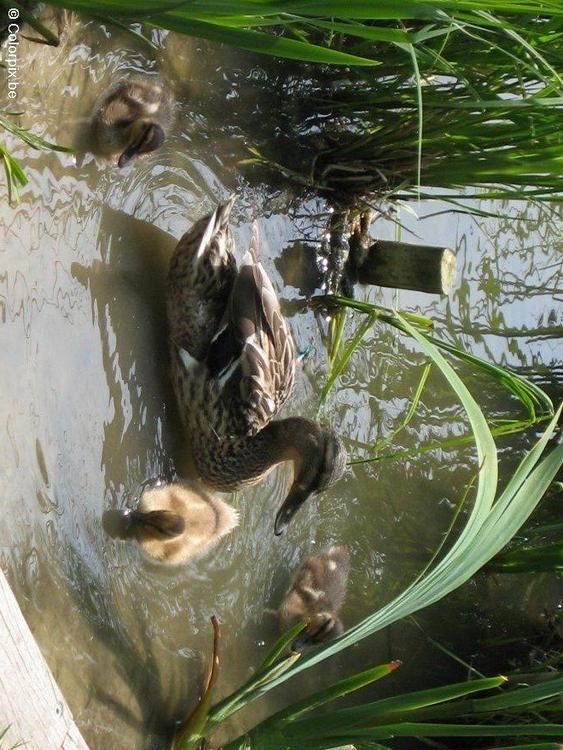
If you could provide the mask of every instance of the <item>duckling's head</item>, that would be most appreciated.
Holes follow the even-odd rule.
[[[149,536],[165,540],[180,536],[185,530],[186,526],[185,519],[181,516],[168,510],[158,510],[145,513],[128,509],[110,509],[105,512],[102,517],[103,528],[111,537],[121,539],[135,538],[140,539]]]
[[[294,443],[293,451],[294,471],[295,478],[289,493],[276,516],[275,525],[275,534],[280,535],[285,529],[298,508],[310,497],[332,486],[344,473],[347,460],[347,453],[341,438],[336,432],[308,420],[300,420],[299,429],[291,436]]]
[[[138,157],[156,150],[161,147],[165,139],[165,132],[161,125],[149,119],[140,119],[132,121],[128,126],[127,137],[128,135],[127,145],[119,157],[118,164],[120,168],[125,166]]]
[[[327,611],[323,611],[316,614],[311,617],[307,626],[297,638],[293,642],[291,647],[293,651],[298,652],[302,651],[309,646],[325,642],[339,635],[343,632],[343,625],[339,618],[331,612]]]

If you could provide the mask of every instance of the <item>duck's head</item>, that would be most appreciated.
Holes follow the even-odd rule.
[[[344,473],[347,460],[347,452],[339,435],[331,429],[323,427],[313,422],[302,419],[295,426],[295,430],[291,436],[291,450],[294,467],[294,480],[289,493],[278,512],[275,521],[275,535],[281,535],[296,512],[307,499],[333,485]]]
[[[323,611],[316,614],[311,617],[307,626],[293,642],[291,648],[295,652],[303,651],[306,647],[325,642],[341,634],[343,630],[343,625],[339,618],[329,611]]]
[[[149,119],[139,119],[134,121],[129,125],[127,145],[119,157],[118,164],[120,168],[125,166],[138,157],[156,150],[161,147],[165,139],[165,132],[161,125]]]

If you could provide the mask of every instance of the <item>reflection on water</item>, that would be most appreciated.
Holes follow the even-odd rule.
[[[326,368],[320,321],[300,300],[320,283],[304,242],[319,237],[323,204],[315,200],[289,210],[285,195],[248,183],[236,164],[260,119],[260,104],[252,85],[262,74],[255,60],[242,63],[234,51],[207,51],[201,43],[163,34],[159,68],[174,81],[179,99],[177,127],[163,149],[128,169],[116,171],[86,156],[77,167],[72,156],[30,152],[13,143],[31,181],[21,206],[15,209],[0,201],[0,339],[4,356],[0,376],[1,473],[4,508],[0,530],[0,555],[22,609],[92,749],[159,747],[199,689],[200,674],[211,645],[210,615],[216,614],[222,624],[222,671],[217,694],[232,691],[259,661],[276,634],[276,620],[267,612],[278,605],[294,568],[306,553],[335,543],[349,546],[353,573],[343,621],[353,623],[384,603],[418,572],[437,544],[475,467],[472,449],[354,467],[340,483],[301,511],[288,535],[278,540],[271,534],[273,513],[285,492],[288,476],[282,469],[232,500],[241,512],[241,527],[201,561],[172,572],[148,565],[134,547],[106,539],[99,524],[104,509],[129,503],[146,477],[170,474],[182,459],[183,444],[167,374],[163,296],[166,265],[176,238],[212,205],[235,189],[242,194],[233,216],[240,250],[248,241],[250,219],[260,217],[263,261],[290,319],[298,349],[313,346],[286,412],[314,417]],[[358,290],[361,299],[421,312],[435,319],[438,333],[484,357],[536,378],[554,395],[561,378],[561,242],[555,217],[532,206],[517,213],[514,207],[492,204],[487,207],[508,217],[478,219],[442,215],[418,222],[408,214],[401,218],[424,242],[456,248],[459,276],[448,300],[380,289]],[[117,75],[156,67],[127,35],[71,26],[59,50],[20,43],[26,74],[17,102],[31,126],[64,143],[83,134],[85,114],[98,92]],[[355,456],[396,426],[411,399],[425,361],[414,345],[381,325],[362,342],[321,415],[341,430]],[[526,581],[496,581],[483,577],[419,617],[423,627],[468,661],[475,658],[484,640],[518,618],[522,635],[537,631],[542,606],[554,606],[556,595],[547,577],[535,585],[529,608],[521,610]],[[380,691],[464,677],[459,666],[434,649],[411,624],[400,624],[325,665],[322,679],[389,658],[403,658],[405,666]],[[464,431],[466,422],[438,374],[432,373],[415,419],[397,440],[397,448]],[[513,399],[479,377],[471,381],[489,415],[504,415],[514,408]],[[518,437],[502,455],[507,472],[530,438]],[[505,669],[498,652],[477,663],[480,669]],[[301,677],[304,690],[320,685],[320,669]],[[381,221],[373,228],[379,237],[393,238],[394,225]],[[273,706],[295,692],[290,685],[271,698]],[[417,206],[420,216],[436,208]]]

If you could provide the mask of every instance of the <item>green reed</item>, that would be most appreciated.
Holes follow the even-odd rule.
[[[322,750],[350,747],[388,749],[388,745],[374,744],[401,736],[421,740],[440,737],[447,741],[462,737],[479,739],[481,747],[486,738],[508,738],[512,744],[494,745],[507,750],[562,750],[557,740],[563,733],[563,725],[557,721],[563,692],[563,675],[554,671],[547,680],[524,686],[516,674],[513,680],[503,676],[477,678],[435,688],[397,694],[390,697],[343,708],[332,706],[329,713],[317,710],[393,674],[402,664],[398,661],[392,661],[346,677],[329,686],[274,713],[239,737],[222,746],[224,750],[299,750],[304,747]],[[286,652],[291,642],[302,626],[297,625],[277,642],[256,675],[234,693],[209,709],[207,688],[198,706],[176,734],[173,744],[174,750],[190,750],[203,746],[215,729],[267,692],[269,683],[299,659],[299,654]],[[216,629],[214,624],[213,662],[218,665]]]
[[[10,729],[9,725],[0,731],[0,750],[16,750],[25,746],[27,744],[24,742],[18,742],[8,747],[4,748],[3,742],[7,734]]]
[[[499,366],[468,353],[448,342],[431,335],[433,325],[431,320],[422,316],[393,310],[361,301],[332,295],[313,297],[310,305],[332,312],[349,309],[364,316],[349,342],[344,345],[342,353],[332,358],[327,379],[321,393],[322,405],[366,333],[378,324],[390,325],[406,335],[412,335],[408,329],[413,327],[426,343],[446,352],[451,356],[471,366],[474,371],[481,372],[516,398],[524,412],[522,416],[510,417],[504,420],[488,420],[488,426],[494,438],[516,433],[553,418],[554,408],[547,394],[535,384]],[[427,364],[412,398],[411,404],[402,423],[391,434],[372,446],[367,456],[350,460],[352,465],[417,455],[440,449],[446,450],[472,444],[473,433],[420,445],[415,448],[380,454],[412,420],[423,391],[429,373]]]
[[[52,143],[23,128],[16,123],[15,119],[20,113],[0,111],[0,127],[18,138],[33,149],[63,152],[72,152],[73,149]],[[20,164],[10,153],[5,146],[0,143],[0,158],[3,162],[8,193],[8,200],[12,203],[18,203],[20,199],[19,189],[27,185],[28,181]]]
[[[497,691],[508,683],[504,676],[477,679],[430,689],[401,694],[347,708],[331,708],[330,713],[315,714],[316,709],[342,697],[392,673],[399,664],[392,662],[342,680],[326,689],[273,715],[246,734],[224,746],[224,750],[239,750],[257,748],[261,750],[294,750],[304,747],[320,750],[346,746],[352,743],[355,748],[387,748],[387,745],[373,743],[401,737],[417,739],[438,738],[456,739],[462,737],[485,739],[507,737],[519,744],[507,746],[540,750],[560,750],[561,744],[548,739],[560,737],[563,725],[550,720],[550,712],[557,709],[563,693],[563,677],[533,687],[514,687]],[[528,742],[548,738],[547,742]],[[482,695],[494,689],[494,695]]]
[[[497,555],[487,566],[487,571],[503,573],[536,573],[553,572],[563,574],[563,522],[556,519],[540,525],[527,524],[514,539],[506,550]],[[561,492],[561,483],[554,486],[555,492]]]

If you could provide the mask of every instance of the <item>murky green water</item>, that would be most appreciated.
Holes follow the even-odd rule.
[[[276,635],[276,620],[267,610],[277,607],[293,568],[304,555],[333,543],[348,545],[352,559],[352,579],[342,619],[351,625],[387,601],[417,573],[438,543],[476,466],[471,448],[367,465],[350,470],[339,484],[302,510],[286,536],[274,539],[271,521],[290,480],[283,468],[233,501],[241,511],[241,526],[204,559],[172,572],[148,566],[134,548],[106,538],[99,523],[104,508],[125,504],[145,478],[170,471],[182,450],[182,436],[168,382],[162,283],[174,241],[200,216],[235,189],[241,196],[233,216],[240,251],[245,250],[251,218],[259,218],[263,262],[285,306],[298,347],[313,346],[286,412],[314,416],[327,367],[321,332],[324,323],[295,303],[304,285],[295,240],[318,239],[323,202],[293,203],[264,185],[251,186],[235,163],[252,141],[253,122],[261,128],[263,107],[254,82],[263,78],[261,63],[171,35],[163,38],[158,65],[123,34],[71,24],[59,50],[20,43],[24,73],[17,104],[29,125],[60,143],[79,141],[93,98],[109,83],[125,73],[158,68],[177,85],[178,124],[162,151],[121,172],[86,157],[78,167],[73,156],[30,152],[11,142],[31,181],[18,209],[0,200],[0,343],[3,354],[0,381],[1,561],[21,606],[92,750],[154,747],[195,696],[211,640],[210,616],[215,613],[222,624],[222,670],[217,694],[229,692],[257,665]],[[452,247],[458,256],[458,277],[449,299],[373,288],[357,290],[359,298],[429,314],[441,335],[479,355],[537,379],[554,397],[561,378],[562,284],[560,221],[534,207],[488,206],[510,218],[477,220],[455,214],[418,221],[404,210],[401,219],[423,242]],[[502,647],[482,654],[486,639],[511,633],[532,640],[542,631],[542,609],[562,606],[554,580],[480,578],[419,617],[425,629],[462,657],[488,670],[506,669]],[[322,417],[340,428],[353,457],[390,431],[403,416],[420,376],[424,358],[394,330],[380,326],[364,341],[332,393]],[[466,673],[406,623],[371,639],[302,678],[302,689],[289,685],[270,699],[271,707],[344,671],[393,658],[404,659],[404,667],[377,691],[431,685]],[[459,407],[437,373],[432,374],[416,417],[394,446],[410,448],[432,438],[459,434],[466,428]],[[469,379],[487,415],[505,415],[517,408],[511,398],[481,377]],[[505,476],[532,437],[518,437],[504,444],[502,470]],[[373,229],[378,237],[393,238],[394,224],[380,220]],[[420,217],[436,210],[435,205],[414,206]]]

